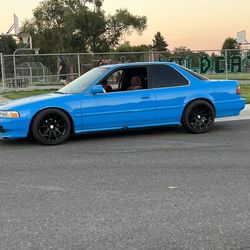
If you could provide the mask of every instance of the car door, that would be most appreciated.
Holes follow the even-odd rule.
[[[185,99],[187,95],[188,91],[190,91],[189,82],[183,75],[169,65],[160,64],[156,65],[151,65],[149,69],[149,75],[153,84],[153,86],[156,98],[156,123],[161,124],[176,124],[180,123],[180,120],[182,115],[184,104]]]
[[[118,91],[106,93],[95,94],[91,94],[91,91],[85,95],[83,99],[81,104],[82,114],[82,129],[85,131],[106,130],[137,127],[146,126],[153,123],[155,118],[155,97],[152,89],[147,88],[147,89],[134,90],[126,91]]]

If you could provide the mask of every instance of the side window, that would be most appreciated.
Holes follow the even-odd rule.
[[[171,67],[167,65],[152,65],[150,70],[153,80],[153,84],[154,88],[158,88],[169,87],[186,85],[189,83],[187,79],[184,77],[177,71]]]
[[[106,78],[99,83],[100,84],[102,85],[106,92],[106,93],[111,92],[124,91],[128,91],[146,89],[148,88],[147,69],[146,67],[126,67],[128,68],[121,69],[114,72]]]
[[[115,92],[120,90],[121,85],[121,81],[123,73],[123,70],[120,70],[116,71],[111,75],[105,79],[100,83],[103,87],[107,93],[110,92]]]
[[[124,71],[120,70],[113,73],[113,74],[106,79],[107,83],[107,85],[111,87],[113,91],[118,91],[120,86],[121,80],[121,79],[123,72]]]

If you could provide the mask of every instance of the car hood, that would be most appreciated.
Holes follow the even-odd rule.
[[[23,98],[16,100],[10,101],[6,103],[6,102],[2,105],[0,106],[0,110],[14,110],[24,106],[29,105],[35,103],[44,102],[42,103],[52,100],[57,101],[57,100],[65,98],[69,96],[72,96],[72,94],[65,94],[49,93],[51,94],[47,94],[35,96]]]

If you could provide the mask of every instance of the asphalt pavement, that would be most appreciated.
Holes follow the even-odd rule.
[[[188,134],[181,128],[165,128],[72,137],[63,145],[50,147],[38,145],[30,140],[0,141],[0,249],[8,250],[17,249],[70,249],[74,250],[89,249],[203,249],[250,249],[250,120],[238,121],[218,122],[212,132],[201,135]]]

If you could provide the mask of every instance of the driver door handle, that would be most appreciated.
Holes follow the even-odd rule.
[[[143,96],[141,98],[145,100],[147,99],[151,99],[152,98],[148,95]]]

